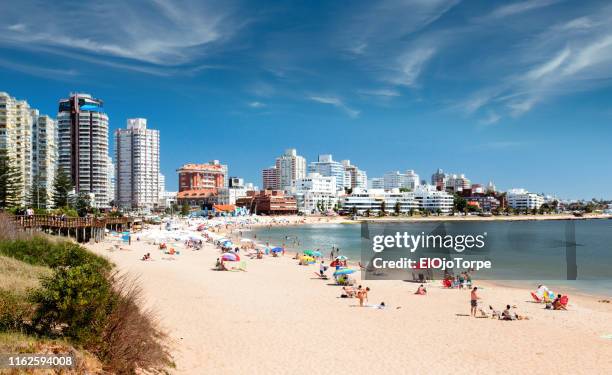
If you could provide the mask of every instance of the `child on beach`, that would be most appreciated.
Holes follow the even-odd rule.
[[[416,292],[413,294],[420,295],[426,295],[427,293],[427,291],[425,287],[424,287],[422,283],[418,288]]]

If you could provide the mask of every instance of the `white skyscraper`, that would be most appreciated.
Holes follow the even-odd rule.
[[[45,199],[43,203],[39,202],[42,206],[45,202],[48,206],[51,204],[55,174],[57,166],[57,130],[55,120],[46,115],[40,115],[37,109],[31,112],[33,121],[32,132],[32,177],[33,181],[37,180],[40,187],[46,189],[47,197],[42,198],[38,197],[36,199]]]
[[[10,162],[19,172],[21,176],[21,201],[24,202],[32,183],[32,131],[33,119],[28,101],[22,100],[18,100],[4,92],[0,92],[0,149],[5,150]]]
[[[159,130],[147,129],[147,120],[143,118],[127,119],[127,129],[116,129],[115,134],[116,190],[116,204],[121,208],[152,209],[159,203],[160,184],[159,161]]]
[[[108,159],[107,182],[107,189],[108,195],[111,201],[116,199],[116,186],[115,167],[115,163],[113,163],[112,159],[109,155]],[[117,205],[116,201],[115,203],[115,207]]]
[[[90,94],[72,93],[69,98],[60,100],[57,118],[58,138],[58,166],[71,178],[77,194],[85,193],[93,196],[92,206],[104,208],[109,206],[109,202],[112,198],[108,193],[108,116],[103,111],[103,100],[93,98]]]
[[[325,177],[334,177],[336,180],[336,185],[337,189],[343,189],[345,185],[345,171],[344,167],[341,162],[334,161],[331,154],[323,154],[318,156],[318,161],[310,163],[308,167],[308,173],[317,173]]]
[[[304,157],[297,155],[296,149],[287,149],[284,154],[276,159],[276,168],[278,169],[279,181],[279,188],[282,190],[290,190],[294,181],[297,179],[302,178],[306,176],[306,161]]]
[[[365,171],[361,170],[354,165],[350,164],[350,160],[342,160],[341,163],[344,169],[345,173],[345,187],[354,189],[355,188],[360,188],[364,189],[367,188],[367,175]]]

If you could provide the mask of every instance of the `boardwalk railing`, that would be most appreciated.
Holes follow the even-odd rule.
[[[104,218],[84,217],[64,217],[52,215],[15,215],[14,219],[16,223],[25,228],[35,228],[39,227],[52,228],[67,228],[71,229],[90,228],[104,228],[108,225],[121,225],[128,224],[129,219],[125,217],[108,217]]]

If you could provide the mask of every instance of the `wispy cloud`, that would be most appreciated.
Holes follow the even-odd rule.
[[[479,123],[482,125],[492,125],[498,123],[501,118],[501,116],[495,112],[493,111],[489,111],[486,117],[480,120]]]
[[[24,73],[30,75],[37,76],[45,78],[58,79],[67,79],[78,75],[78,71],[71,69],[66,69],[43,67],[35,66],[31,65],[0,58],[0,67]]]
[[[540,8],[545,7],[556,3],[560,0],[531,0],[527,1],[517,2],[501,6],[495,9],[488,15],[484,18],[491,19],[498,19],[516,15],[529,11]]]
[[[361,112],[358,110],[356,110],[345,105],[343,101],[339,98],[331,96],[311,96],[307,98],[312,101],[324,104],[331,105],[344,111],[348,116],[352,118],[357,118]]]
[[[212,48],[230,37],[243,25],[234,18],[235,9],[230,2],[205,1],[178,1],[156,0],[146,3],[139,3],[110,0],[102,2],[77,2],[67,6],[46,6],[42,7],[26,2],[14,2],[0,13],[0,29],[5,29],[0,34],[0,45],[8,45],[18,49],[22,46],[32,49],[49,47],[102,58],[124,59],[123,64],[146,64],[169,67],[192,63],[210,53]]]
[[[416,86],[419,76],[423,70],[425,65],[435,52],[435,48],[421,48],[419,49],[411,50],[398,58],[396,68],[393,75],[389,79],[390,82],[397,85],[412,87]]]
[[[370,89],[358,90],[358,94],[369,96],[373,96],[387,98],[397,97],[401,95],[401,94],[398,90],[394,89],[384,88],[380,88],[382,89]]]
[[[261,108],[266,107],[266,104],[263,103],[258,101],[248,102],[248,106],[252,108]]]

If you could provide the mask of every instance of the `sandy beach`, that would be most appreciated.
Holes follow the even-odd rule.
[[[517,311],[528,316],[530,320],[504,321],[469,317],[469,291],[443,289],[438,281],[428,284],[428,296],[413,295],[418,285],[402,281],[364,281],[362,285],[371,287],[369,304],[386,303],[386,309],[359,308],[357,299],[339,298],[342,288],[315,276],[318,266],[298,266],[289,254],[279,258],[247,259],[247,272],[220,272],[211,270],[220,252],[212,243],[205,243],[201,250],[180,249],[181,254],[170,257],[146,241],[132,241],[131,245],[122,245],[123,250],[108,250],[112,247],[108,241],[87,246],[92,250],[111,259],[120,270],[138,278],[149,306],[156,312],[164,329],[168,332],[176,367],[173,372],[179,374],[268,374],[272,373],[321,374],[336,372],[355,374],[378,373],[445,373],[466,374],[470,373],[605,374],[612,372],[612,341],[601,337],[612,334],[612,304],[598,303],[597,298],[570,295],[569,311],[549,311],[540,304],[530,302],[529,290],[476,282],[485,308],[492,304],[497,310],[508,304],[517,306]],[[152,253],[152,261],[140,261],[146,252]]]

